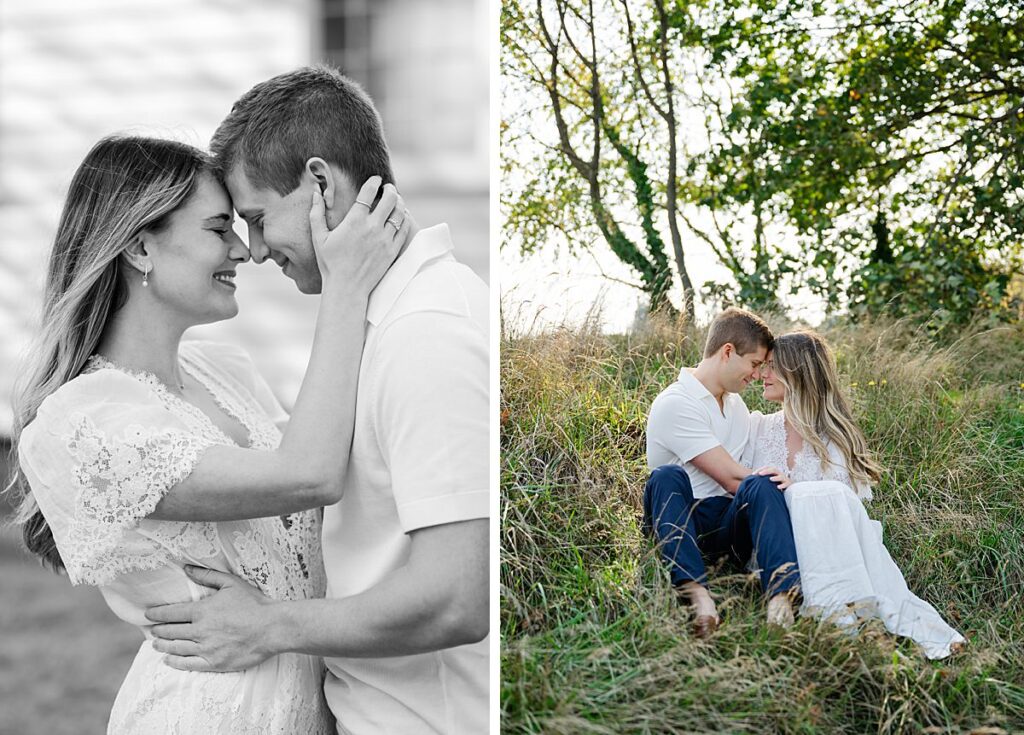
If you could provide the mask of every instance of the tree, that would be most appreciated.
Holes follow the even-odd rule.
[[[685,313],[693,317],[693,287],[687,270],[678,219],[678,131],[673,80],[669,60],[672,42],[664,0],[654,0],[642,21],[633,17],[628,0],[595,6],[594,0],[539,0],[529,8],[517,0],[507,0],[501,9],[502,71],[514,94],[526,98],[542,90],[555,134],[552,139],[542,139],[531,124],[516,126],[522,114],[512,110],[503,120],[503,166],[508,194],[503,196],[507,228],[518,233],[523,251],[530,251],[546,243],[553,231],[559,233],[570,247],[589,248],[598,236],[639,276],[641,289],[649,295],[651,311],[669,308],[668,296],[673,273],[659,221],[667,220],[673,263],[683,288]]]
[[[682,255],[701,239],[732,273],[735,284],[705,284],[709,293],[759,309],[780,305],[783,281],[813,290],[832,311],[924,315],[940,328],[964,322],[980,309],[997,314],[1007,305],[1011,275],[1021,268],[1024,245],[1024,6],[995,0],[533,0],[506,0],[502,13],[503,77],[515,100],[543,100],[508,112],[503,120],[504,212],[524,251],[540,247],[557,231],[573,249],[604,242],[636,272],[654,307],[663,304],[670,281],[667,241],[689,306],[693,292]]]
[[[805,0],[742,2],[709,2],[721,22],[710,43],[719,71],[743,83],[742,100],[728,114],[726,130],[750,136],[775,168],[767,201],[788,220],[803,252],[803,280],[836,305],[856,312],[937,313],[940,324],[962,322],[978,308],[997,309],[1005,300],[1010,273],[1019,266],[1024,234],[1024,182],[1020,166],[1024,153],[1024,8],[996,0],[868,0],[858,3]],[[751,149],[723,146],[711,152],[705,165],[712,171],[739,167]],[[750,198],[755,195],[726,180],[722,186],[728,197]]]
[[[667,228],[688,314],[692,317],[694,289],[685,264],[684,239],[703,241],[730,272],[734,283],[704,283],[705,294],[758,309],[781,309],[782,279],[796,270],[779,234],[784,222],[769,205],[771,171],[758,146],[756,130],[741,131],[726,125],[737,93],[724,67],[715,67],[708,42],[717,31],[713,7],[703,0],[684,3],[661,0],[607,0],[598,4],[581,0],[538,1],[529,5],[510,0],[504,4],[502,17],[503,81],[507,88],[506,100],[544,100],[542,105],[513,107],[502,117],[503,202],[507,233],[515,232],[516,244],[526,252],[545,246],[556,232],[573,248],[589,248],[601,240],[638,274],[656,309],[671,283],[663,231]],[[741,159],[716,158],[708,153],[723,147],[742,152]]]

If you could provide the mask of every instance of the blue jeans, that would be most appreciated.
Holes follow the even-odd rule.
[[[691,580],[707,586],[707,578],[703,555],[716,559],[726,555],[742,565],[755,553],[761,572],[762,590],[770,597],[799,585],[799,573],[791,523],[783,494],[766,476],[751,475],[743,480],[734,496],[694,499],[690,479],[682,466],[664,465],[653,471],[646,485],[644,497],[644,527],[660,544],[662,557],[669,567],[672,584],[678,586]]]

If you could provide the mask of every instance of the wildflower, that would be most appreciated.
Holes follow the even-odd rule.
[[[887,385],[887,381],[886,379],[882,379],[879,384],[883,386]]]
[[[1024,390],[1024,382],[1022,382],[1021,384],[1020,382],[1019,388],[1022,390]]]
[[[857,388],[858,386],[858,382],[851,382],[850,385],[851,388]]]
[[[874,386],[876,385],[876,381],[872,380],[871,380],[866,384],[869,386]]]

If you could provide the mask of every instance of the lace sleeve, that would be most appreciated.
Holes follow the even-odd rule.
[[[165,494],[189,475],[210,442],[189,430],[145,394],[145,388],[128,377],[95,374],[76,379],[102,391],[66,391],[73,395],[51,396],[23,437],[21,454],[34,496],[50,526],[72,583],[102,585],[127,572],[154,568],[168,562],[167,550],[134,532],[142,519],[151,514]],[[119,388],[117,399],[109,394],[107,382]]]
[[[189,475],[206,445],[196,437],[175,429],[147,429],[137,425],[128,426],[120,436],[112,436],[102,431],[86,416],[79,413],[70,418],[70,432],[63,437],[73,462],[71,476],[75,505],[67,536],[68,555],[64,557],[69,576],[81,583],[101,584],[122,573],[146,566],[134,563],[124,543],[126,532],[136,527],[141,519],[149,515],[168,491]]]

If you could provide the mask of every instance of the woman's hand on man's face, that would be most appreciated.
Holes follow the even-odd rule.
[[[402,199],[393,184],[381,185],[382,178],[374,175],[363,184],[354,203],[342,221],[332,230],[328,227],[323,196],[317,185],[313,187],[309,219],[313,243],[326,291],[329,283],[336,282],[343,291],[368,296],[396,259],[409,237],[413,225]],[[370,208],[379,191],[380,199],[375,208]]]

